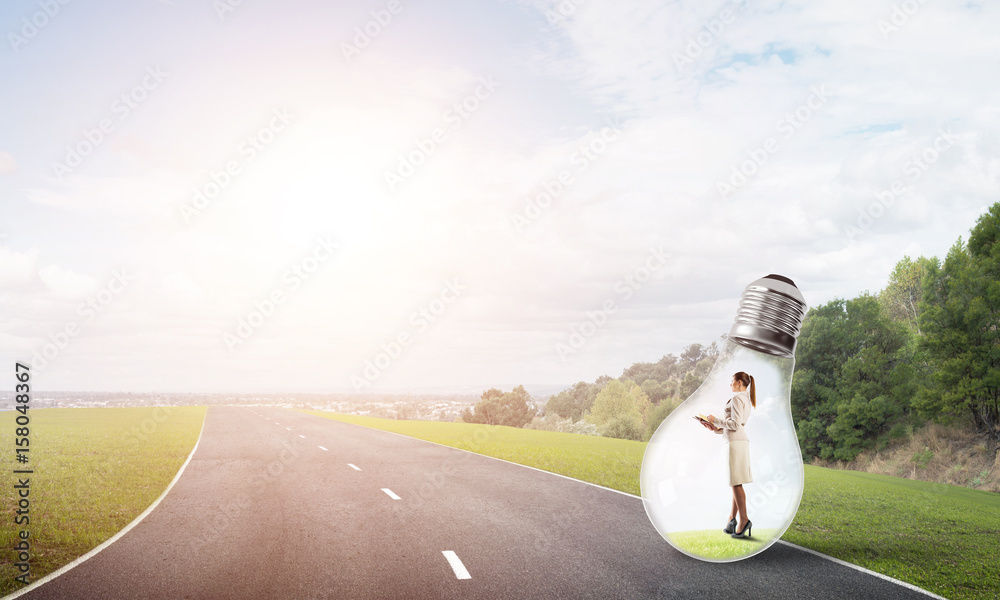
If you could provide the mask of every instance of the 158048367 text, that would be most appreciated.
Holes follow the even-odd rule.
[[[19,527],[14,548],[15,559],[14,565],[18,573],[14,578],[19,582],[26,585],[30,580],[30,533],[28,527],[30,523],[30,475],[34,472],[29,466],[30,437],[30,417],[28,413],[30,401],[30,379],[29,366],[15,363],[15,377],[18,382],[15,387],[15,409],[17,413],[15,417],[15,467],[13,472],[16,482],[13,487],[17,505],[14,514],[14,524]]]

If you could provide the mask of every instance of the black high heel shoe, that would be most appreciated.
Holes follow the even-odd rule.
[[[742,531],[736,532],[731,533],[731,537],[736,538],[747,538],[751,537],[751,533],[752,521],[748,520],[747,524]]]
[[[733,534],[738,523],[736,519],[731,519],[728,523],[726,527],[724,528],[723,532],[727,534]]]

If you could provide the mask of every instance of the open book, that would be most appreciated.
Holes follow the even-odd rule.
[[[699,414],[693,417],[693,418],[697,419],[697,420],[706,422],[710,422],[707,416],[705,415]]]

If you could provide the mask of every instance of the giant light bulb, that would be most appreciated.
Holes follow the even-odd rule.
[[[652,436],[644,454],[639,480],[644,507],[654,527],[671,545],[689,556],[712,562],[731,562],[757,554],[778,540],[791,523],[797,511],[803,490],[804,467],[791,415],[790,390],[794,364],[794,349],[806,308],[805,300],[791,279],[773,273],[748,285],[744,290],[734,324],[716,362],[703,384],[665,419]],[[751,482],[743,485],[751,527],[749,538],[733,538],[724,532],[734,497],[730,486],[728,445],[722,436],[707,430],[691,417],[710,414],[723,419],[726,402],[734,395],[729,386],[734,373],[742,371],[754,376],[756,391],[756,408],[751,410],[744,428],[749,439]]]

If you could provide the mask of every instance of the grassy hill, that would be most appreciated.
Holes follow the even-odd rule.
[[[976,432],[966,424],[943,425],[931,423],[917,429],[905,437],[890,444],[885,448],[862,451],[853,461],[823,461],[817,458],[811,463],[819,466],[880,474],[916,480],[952,484],[987,491],[1000,493],[1000,454],[994,456],[982,434]]]

